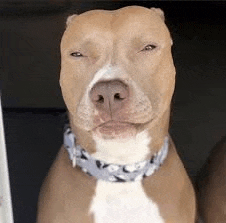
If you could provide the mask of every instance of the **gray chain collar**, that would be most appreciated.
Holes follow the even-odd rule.
[[[91,155],[78,145],[76,145],[76,140],[74,134],[73,134],[69,125],[65,126],[64,139],[64,146],[67,150],[69,154],[69,157],[72,162],[73,167],[78,166],[82,169],[82,171],[86,173],[91,176],[93,176],[99,179],[112,182],[125,182],[138,181],[148,176],[150,176],[157,170],[158,170],[161,165],[164,161],[167,156],[168,152],[168,136],[164,139],[164,144],[161,150],[157,153],[149,160],[139,162],[132,164],[126,165],[110,164],[100,160],[98,160],[91,156]]]

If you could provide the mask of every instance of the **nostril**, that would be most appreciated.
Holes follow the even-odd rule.
[[[116,93],[114,96],[114,99],[119,100],[123,100],[125,98],[121,97],[120,93]]]
[[[104,97],[102,95],[98,95],[98,99],[95,101],[102,104],[103,102],[104,104]]]

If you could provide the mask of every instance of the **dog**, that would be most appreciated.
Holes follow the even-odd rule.
[[[216,145],[212,150],[206,162],[198,175],[198,197],[199,211],[200,219],[205,223],[222,223],[226,222],[226,215],[225,211],[226,205],[226,194],[225,190],[226,184],[226,137],[223,137]]]
[[[61,43],[61,66],[60,83],[64,100],[68,109],[70,125],[66,127],[64,135],[64,143],[57,156],[41,189],[38,206],[37,223],[141,223],[195,223],[196,210],[194,189],[174,146],[173,142],[168,133],[171,101],[175,84],[175,69],[171,53],[172,39],[164,21],[164,14],[162,10],[154,8],[150,9],[138,6],[129,6],[116,10],[93,10],[77,15],[70,16],[67,20],[67,28],[63,35]]]

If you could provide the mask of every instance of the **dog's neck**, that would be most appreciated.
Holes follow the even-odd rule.
[[[147,131],[143,131],[141,132],[136,134],[136,136],[131,138],[116,140],[118,139],[109,140],[101,139],[103,138],[94,137],[94,139],[96,147],[96,151],[93,155],[96,159],[103,160],[106,162],[110,163],[123,164],[131,164],[145,160],[150,152],[149,149],[149,145],[151,141],[151,139]]]
[[[142,161],[146,159],[149,159],[162,148],[165,138],[168,134],[170,109],[169,109],[163,113],[163,115],[151,122],[146,125],[145,128],[137,132],[136,137],[128,139],[122,140],[105,140],[100,138],[94,137],[91,133],[81,129],[73,124],[73,116],[69,115],[70,119],[70,123],[73,132],[76,136],[77,143],[89,153],[96,158],[107,162],[121,164],[128,164]]]
[[[73,133],[69,125],[66,124],[64,134],[64,148],[68,151],[69,157],[72,162],[72,167],[78,166],[85,173],[98,179],[113,182],[127,182],[138,181],[142,180],[146,177],[151,176],[154,172],[158,170],[165,160],[168,154],[169,142],[169,138],[170,137],[166,136],[161,150],[152,156],[151,159],[146,159],[138,162],[128,163],[128,159],[125,159],[125,154],[122,155],[123,159],[119,159],[121,158],[114,155],[121,152],[115,151],[116,146],[112,147],[112,155],[116,161],[117,162],[111,163],[113,159],[109,159],[108,158],[109,162],[104,161],[103,158],[106,160],[111,154],[103,156],[104,152],[104,147],[100,149],[100,159],[96,158],[97,153],[92,156],[79,145],[77,144],[75,135]],[[133,146],[131,144],[132,149],[136,149],[136,146],[138,146],[138,150],[134,152],[136,155],[139,149],[141,154],[146,154],[142,151],[142,147],[138,144]],[[118,148],[122,150],[125,148]],[[145,148],[147,153],[147,148]],[[131,158],[131,156],[128,157]],[[121,163],[118,162],[121,161]]]

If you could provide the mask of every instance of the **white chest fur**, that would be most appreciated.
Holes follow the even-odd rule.
[[[91,204],[90,211],[94,216],[95,223],[164,223],[164,221],[160,214],[158,205],[149,198],[147,196],[144,191],[141,181],[117,183],[99,180],[97,182],[96,192]],[[128,164],[138,162],[146,159],[146,155],[150,153],[149,145],[151,138],[146,131],[144,131],[137,134],[136,137],[125,140],[106,140],[94,137],[97,152],[93,156],[98,159],[111,163],[124,164]]]
[[[134,182],[120,183],[113,183],[105,181],[98,180],[97,184],[96,193],[91,204],[90,212],[94,215],[94,219],[95,223],[158,223],[164,223],[164,221],[160,214],[157,204],[147,197],[143,189],[141,181]]]
[[[94,223],[166,223],[162,217],[157,203],[154,202],[151,198],[147,196],[144,190],[143,185],[141,180],[120,183],[101,180],[103,175],[98,178],[94,195],[91,202],[89,211],[94,217]],[[153,149],[149,147],[151,138],[146,130],[137,134],[134,138],[109,140],[94,138],[96,142],[96,153],[92,154],[92,157],[97,157],[99,159],[112,164],[115,160],[116,164],[126,164],[135,163],[145,159],[147,155]],[[64,143],[66,149],[77,148],[79,153],[82,149],[74,145],[74,139],[69,127],[65,133]],[[159,153],[153,160],[153,165],[157,165],[154,161],[157,156],[159,164],[164,158],[164,153]],[[82,161],[89,160],[94,161],[87,152],[83,151],[87,158]],[[68,150],[71,159],[73,160],[73,154]],[[79,154],[75,153],[78,155],[78,162],[82,160]],[[91,166],[91,168],[95,169],[97,165],[97,159],[96,162],[96,166]],[[168,152],[168,139],[167,142],[167,150],[161,150]],[[126,172],[128,166],[126,166],[123,172]],[[129,172],[134,170],[129,169]],[[166,144],[164,144],[164,149]]]
[[[151,138],[152,137],[148,136],[147,130],[142,132],[138,133],[134,138],[122,139],[107,140],[99,138],[95,136],[94,137],[97,152],[91,155],[97,159],[102,160],[109,163],[124,164],[129,164],[145,160],[147,156],[150,152],[149,143],[151,142]]]

